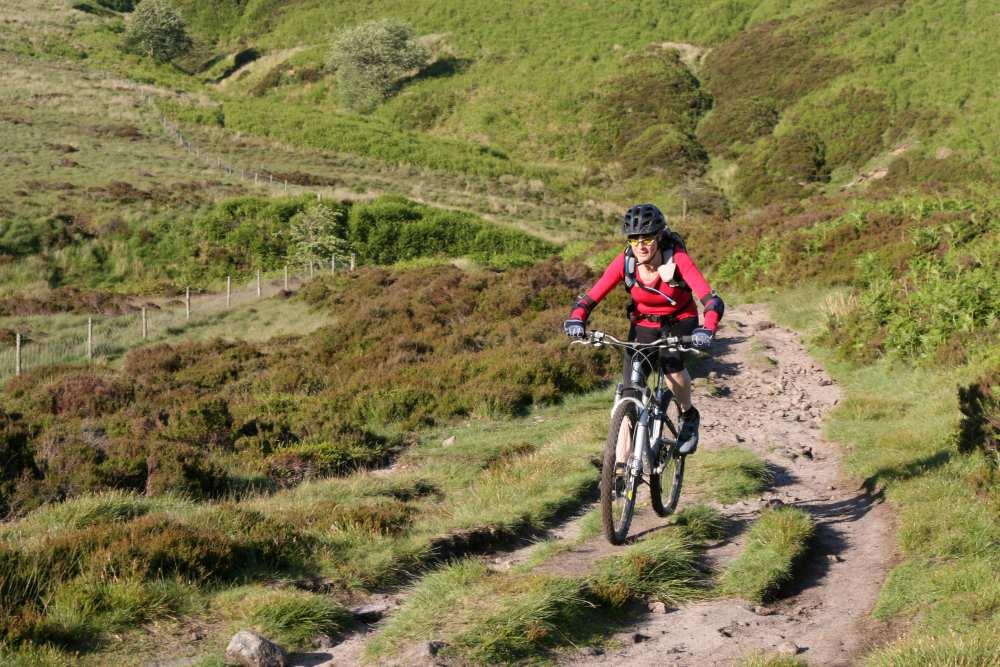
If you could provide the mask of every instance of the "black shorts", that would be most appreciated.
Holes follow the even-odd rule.
[[[666,336],[690,336],[699,325],[698,317],[690,317],[659,328],[637,326],[633,326],[630,331],[629,340],[641,343],[650,343]],[[658,356],[659,362],[667,373],[682,371],[684,367],[680,352],[674,352],[661,351]],[[624,353],[623,372],[623,383],[626,387],[631,386],[632,366],[632,353],[626,349]],[[644,355],[642,362],[640,386],[644,386],[646,378],[653,369],[653,355]]]

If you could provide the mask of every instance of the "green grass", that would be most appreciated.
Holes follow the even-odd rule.
[[[704,581],[697,567],[698,548],[684,530],[668,529],[641,540],[594,564],[593,571],[583,576],[569,577],[538,573],[533,569],[562,551],[554,548],[506,573],[490,572],[478,561],[470,559],[453,563],[427,575],[414,585],[400,611],[386,622],[365,649],[369,658],[385,660],[402,654],[415,643],[431,637],[445,641],[448,655],[476,664],[510,663],[547,657],[554,648],[600,642],[627,617],[627,605],[636,600],[653,599],[675,603],[704,595]]]
[[[705,504],[698,504],[686,507],[674,516],[674,522],[681,527],[686,534],[693,540],[697,542],[704,542],[722,540],[726,535],[726,520],[719,511]]]
[[[719,449],[703,451],[690,462],[688,471],[691,484],[717,502],[727,504],[759,494],[769,486],[772,480],[772,474],[765,461],[749,450],[734,446],[730,446]]]
[[[762,651],[755,651],[742,659],[737,663],[738,667],[807,667],[808,663],[804,660],[796,657],[773,654],[766,653]]]
[[[720,578],[718,593],[722,595],[735,596],[752,601],[760,602],[790,579],[798,558],[804,553],[813,530],[812,520],[807,512],[790,506],[771,510],[765,510],[749,530],[745,547],[739,557],[728,565]]]
[[[312,647],[312,641],[324,634],[335,638],[350,622],[350,613],[342,606],[325,595],[286,589],[271,589],[254,586],[224,591],[212,601],[213,607],[220,611],[223,617],[229,619],[234,631],[250,627],[288,650],[307,650]]]

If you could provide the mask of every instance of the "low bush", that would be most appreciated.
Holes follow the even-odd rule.
[[[521,232],[488,224],[469,214],[435,209],[395,197],[384,197],[371,203],[357,204],[352,207],[348,221],[348,240],[358,252],[363,261],[384,264],[421,257],[442,256],[448,257],[473,256],[488,262],[501,256],[517,256],[532,260],[554,254],[558,249],[552,244]]]

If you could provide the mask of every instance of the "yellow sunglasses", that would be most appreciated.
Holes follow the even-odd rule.
[[[657,237],[655,236],[641,236],[639,237],[632,237],[628,238],[628,243],[633,247],[649,247],[656,241]]]

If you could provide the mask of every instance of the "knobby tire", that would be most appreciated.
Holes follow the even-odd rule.
[[[631,459],[636,445],[635,432],[638,419],[636,406],[631,401],[623,401],[615,408],[610,422],[608,438],[605,446],[602,469],[600,492],[602,519],[605,535],[609,542],[616,545],[622,544],[626,539],[634,511],[640,477],[633,477],[631,471]],[[627,450],[624,460],[624,472],[616,475],[617,454],[620,436],[627,444],[622,448]]]

